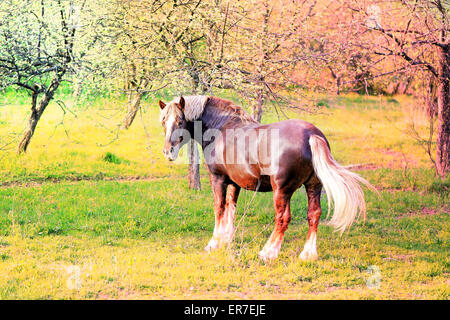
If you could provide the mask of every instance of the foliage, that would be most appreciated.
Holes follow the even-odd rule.
[[[51,1],[43,0],[39,2],[30,0],[24,1],[9,0],[0,3],[0,17],[3,21],[0,25],[0,89],[14,86],[28,90],[31,95],[31,112],[27,127],[24,131],[18,147],[18,152],[22,153],[26,151],[38,123],[49,103],[53,100],[54,96],[62,82],[68,80],[69,75],[75,73],[84,63],[87,48],[91,45],[86,26],[90,26],[90,20],[85,18],[87,12],[92,12],[92,2],[88,5],[86,0],[63,0]],[[78,41],[83,37],[83,31],[85,36],[82,42]]]
[[[0,87],[4,88],[11,85],[22,87],[34,91],[35,86],[39,87],[39,92],[44,92],[53,78],[58,77],[62,79],[67,75],[76,73],[85,63],[92,62],[88,49],[93,46],[94,31],[90,28],[93,22],[93,11],[97,9],[95,1],[75,0],[64,0],[50,1],[46,0],[36,1],[28,0],[24,1],[9,0],[1,2],[0,9],[0,75]]]
[[[117,164],[126,163],[124,164],[128,164],[131,163],[127,160],[122,159],[117,156],[113,153],[109,152],[107,152],[103,158],[103,161],[110,163]]]

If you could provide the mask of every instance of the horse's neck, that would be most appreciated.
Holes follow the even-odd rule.
[[[258,124],[259,123],[253,121],[248,115],[242,115],[245,111],[236,109],[236,105],[231,113],[225,108],[221,108],[217,106],[217,101],[210,101],[205,107],[199,118],[195,121],[193,121],[192,130],[191,134],[194,133],[194,138],[201,144],[203,148],[211,143],[210,141],[205,141],[205,137],[203,135],[209,130],[214,130],[222,131],[230,129],[245,127],[253,123]],[[201,122],[201,135],[202,133],[201,142],[198,136],[200,130],[199,125]],[[217,135],[217,132],[212,132],[210,131],[208,136]],[[236,110],[242,113],[240,114],[236,114]]]
[[[224,110],[211,105],[207,105],[204,110],[202,114],[198,120],[202,122],[202,126],[205,130],[212,129],[221,130],[225,127],[230,128],[237,128],[242,127],[249,124],[249,119],[240,116],[233,112],[229,112],[228,110]]]
[[[221,130],[221,128],[217,128],[212,124],[208,121],[204,121],[200,118],[190,123],[190,128],[189,130],[191,137],[201,145],[203,149],[205,148],[213,142],[210,136],[213,132],[209,130]],[[204,134],[208,131],[210,132],[206,134],[207,135]],[[217,132],[215,132],[214,135],[217,135]]]

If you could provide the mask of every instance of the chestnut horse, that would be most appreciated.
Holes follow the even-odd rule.
[[[365,179],[341,166],[333,159],[328,142],[323,133],[311,123],[299,120],[289,120],[263,125],[257,122],[240,107],[230,101],[211,96],[188,96],[176,98],[167,104],[159,100],[161,110],[160,119],[165,131],[164,156],[172,162],[177,158],[179,149],[193,137],[202,147],[209,174],[211,187],[214,194],[215,225],[213,235],[205,249],[209,251],[231,243],[235,232],[234,224],[237,200],[241,188],[262,192],[272,191],[275,210],[275,227],[269,239],[259,254],[264,261],[275,259],[279,253],[285,232],[291,219],[290,201],[293,194],[300,186],[305,185],[308,202],[307,216],[309,227],[306,243],[299,257],[303,260],[316,260],[318,256],[316,246],[318,225],[321,214],[320,196],[323,187],[326,191],[330,208],[333,202],[334,212],[329,222],[337,230],[342,232],[348,228],[359,215],[366,216],[366,209],[364,197],[360,184],[370,185]]]

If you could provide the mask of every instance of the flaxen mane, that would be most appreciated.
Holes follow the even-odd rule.
[[[235,104],[231,101],[225,99],[214,97],[209,97],[208,102],[202,115],[202,121],[210,128],[221,128],[226,122],[228,123],[233,122],[237,124],[252,124],[250,123],[258,124],[243,108]]]
[[[201,115],[203,113],[204,109],[209,97],[205,96],[198,95],[196,96],[183,96],[185,103],[184,115],[186,120],[191,121],[197,120]],[[175,103],[179,103],[181,97],[177,97],[168,103],[166,107],[161,111],[160,116],[160,121],[164,122],[171,113],[175,112],[178,117],[182,115],[180,110],[175,107]]]
[[[187,121],[201,120],[207,124],[209,128],[221,128],[225,122],[231,121],[239,123],[258,123],[242,108],[236,105],[231,101],[224,99],[211,96],[195,95],[197,96],[183,96],[185,101],[184,116]],[[175,103],[179,103],[180,97],[177,97],[167,104],[167,105],[161,112],[159,121],[164,122],[171,113],[175,113],[177,117],[182,117],[182,111],[175,106]]]

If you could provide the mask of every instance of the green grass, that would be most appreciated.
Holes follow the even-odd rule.
[[[436,179],[430,164],[420,146],[401,131],[407,127],[406,106],[412,101],[406,97],[384,98],[349,95],[336,98],[319,98],[323,107],[319,113],[311,114],[289,112],[289,116],[305,119],[317,125],[329,138],[334,156],[343,164],[365,164],[360,173],[380,189],[379,195],[367,191],[368,219],[355,224],[350,231],[340,236],[322,221],[319,227],[318,241],[319,261],[303,263],[299,258],[307,233],[305,191],[301,189],[294,195],[291,208],[293,216],[278,260],[267,265],[259,260],[258,253],[272,231],[274,215],[271,193],[259,194],[243,191],[239,199],[237,216],[238,228],[235,240],[230,248],[209,254],[203,250],[211,236],[214,222],[212,193],[209,188],[206,170],[202,167],[202,191],[187,189],[186,164],[166,162],[162,155],[163,132],[158,121],[158,109],[153,101],[145,101],[143,112],[129,130],[116,131],[123,116],[123,99],[103,98],[77,105],[66,96],[65,103],[74,113],[65,113],[55,104],[51,104],[39,125],[26,155],[16,156],[13,143],[0,151],[0,254],[0,299],[153,299],[170,298],[193,299],[449,299],[449,179],[442,181]],[[17,139],[27,113],[27,97],[9,92],[0,103],[0,142],[4,145]],[[264,122],[277,121],[276,114],[266,112]],[[324,222],[327,210],[326,196],[322,196]]]
[[[48,183],[33,188],[13,187],[0,190],[2,216],[1,223],[0,298],[181,298],[185,296],[194,298],[396,298],[415,299],[429,298],[448,299],[448,213],[444,209],[447,199],[438,193],[431,192],[419,197],[414,192],[402,191],[393,193],[386,191],[379,196],[368,192],[369,218],[365,223],[357,223],[350,232],[340,236],[323,223],[319,228],[319,261],[312,263],[301,262],[298,257],[307,233],[305,193],[299,189],[293,200],[293,216],[279,260],[267,266],[258,259],[258,252],[273,228],[273,213],[270,194],[262,194],[252,199],[252,192],[244,192],[239,201],[238,220],[242,219],[232,248],[210,255],[203,250],[213,231],[212,195],[209,190],[198,192],[187,190],[185,182],[164,179],[157,181],[125,182],[106,181],[52,184]],[[75,291],[66,285],[70,275],[66,269],[74,265],[81,269],[82,286]],[[367,287],[370,265],[379,268],[381,286],[375,290]],[[436,208],[432,215],[425,214],[422,208]]]

